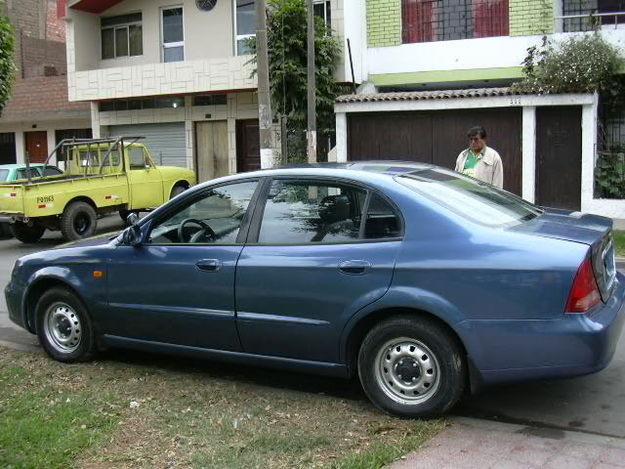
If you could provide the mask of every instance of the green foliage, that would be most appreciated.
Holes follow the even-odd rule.
[[[595,185],[598,197],[607,198],[621,199],[625,198],[625,146],[612,146],[608,151],[599,153],[595,170]]]
[[[273,114],[287,116],[287,128],[290,160],[295,160],[296,156],[305,155],[305,143],[303,139],[307,125],[307,10],[305,0],[268,0],[267,26],[269,53],[269,73],[271,85],[271,97]],[[334,76],[342,47],[321,18],[315,17],[315,41],[317,130],[323,136],[334,132],[334,102],[341,88],[335,81]],[[256,63],[256,49],[253,41],[247,45],[254,51],[253,63]]]
[[[14,48],[14,34],[13,29],[9,22],[8,18],[0,14],[0,112],[9,98],[15,69],[13,58]]]
[[[575,38],[571,38],[559,44],[555,45],[544,36],[542,46],[533,46],[528,49],[528,54],[523,62],[523,80],[513,85],[513,89],[518,92],[542,94],[569,93],[614,93],[619,92],[619,83],[615,76],[624,63],[618,49],[605,41],[598,32]]]

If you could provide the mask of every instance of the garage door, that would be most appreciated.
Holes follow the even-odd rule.
[[[406,160],[430,163],[453,169],[459,152],[468,147],[466,133],[469,128],[480,125],[486,128],[488,135],[488,143],[500,153],[504,168],[504,189],[521,195],[521,164],[522,158],[521,135],[521,124],[522,114],[520,108],[502,108],[500,109],[475,109],[444,111],[420,112],[358,113],[348,114],[348,159],[354,161],[375,159],[390,160]]]
[[[185,129],[184,123],[166,123],[164,124],[147,124],[131,125],[109,126],[109,134],[112,136],[145,136],[143,143],[147,144],[154,159],[158,165],[187,167]]]

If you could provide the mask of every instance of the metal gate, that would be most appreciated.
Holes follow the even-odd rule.
[[[453,169],[459,153],[468,147],[467,129],[479,125],[484,126],[488,134],[488,144],[498,151],[502,158],[504,170],[504,189],[520,195],[522,188],[521,172],[522,154],[522,113],[520,108],[498,108],[496,109],[469,109],[442,111],[415,111],[397,112],[355,113],[348,115],[348,160],[358,161],[374,159],[385,160],[405,160],[431,163]]]
[[[13,133],[0,133],[0,164],[12,164],[16,163],[16,157],[15,134]]]
[[[145,136],[143,142],[147,145],[157,165],[187,167],[185,127],[184,123],[179,123],[145,124],[109,126],[109,132],[110,136]]]

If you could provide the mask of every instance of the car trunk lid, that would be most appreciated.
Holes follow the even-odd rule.
[[[615,251],[612,235],[612,229],[613,223],[611,219],[604,217],[576,212],[569,212],[551,209],[547,209],[542,215],[511,228],[511,231],[533,234],[538,236],[565,240],[585,244],[591,248],[591,260],[595,276],[603,301],[607,301],[612,292],[616,276]]]

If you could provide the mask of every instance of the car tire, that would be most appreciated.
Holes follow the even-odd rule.
[[[43,235],[45,231],[45,227],[38,223],[34,223],[31,225],[29,225],[20,221],[16,221],[10,225],[10,230],[14,237],[23,243],[27,244],[31,244],[35,243],[39,241]]]
[[[60,220],[61,232],[66,239],[71,241],[83,239],[91,236],[95,233],[97,225],[97,218],[95,209],[90,204],[80,201],[72,203],[65,208]]]
[[[170,196],[170,200],[187,190],[188,187],[182,184],[177,184],[172,188]]]
[[[463,351],[458,343],[442,326],[427,318],[415,316],[399,316],[380,323],[372,328],[362,342],[358,357],[358,369],[360,381],[366,394],[375,406],[388,413],[402,417],[411,418],[432,417],[444,414],[456,404],[463,394],[467,379],[466,362]]]
[[[46,353],[56,360],[67,363],[86,361],[92,357],[95,350],[95,341],[93,327],[86,308],[80,299],[73,293],[65,288],[55,287],[45,292],[36,304],[36,329],[39,340]]]
[[[120,217],[124,223],[127,223],[128,216],[132,213],[132,211],[125,209],[120,209],[119,212],[118,211]]]

